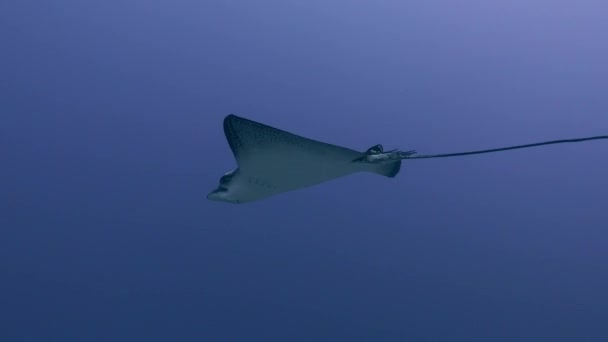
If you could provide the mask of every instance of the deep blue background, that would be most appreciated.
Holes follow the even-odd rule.
[[[308,189],[241,206],[208,201],[204,197],[235,164],[220,127],[224,115],[234,113],[319,140],[363,150],[379,142],[387,148],[417,149],[420,153],[442,153],[608,133],[608,6],[605,0],[406,1],[306,0],[244,1],[144,0],[106,1],[1,1],[0,5],[0,341],[407,341],[607,341],[608,329],[608,140],[459,158],[407,161],[396,180],[363,173]]]

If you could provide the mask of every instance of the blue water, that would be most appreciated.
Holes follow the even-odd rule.
[[[233,113],[311,138],[361,150],[376,144],[428,154],[454,152],[608,133],[608,27],[606,2],[589,0],[431,1],[189,1],[37,1],[19,0],[0,4],[0,341],[607,341],[608,337],[608,141],[597,141],[459,158],[405,161],[397,179],[361,173],[315,187],[240,206],[206,200],[221,175],[236,166],[222,131],[223,116]]]

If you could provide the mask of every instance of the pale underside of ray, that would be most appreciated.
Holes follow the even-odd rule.
[[[276,191],[283,191],[312,185],[347,175],[361,170],[361,164],[353,163],[354,159],[361,157],[363,153],[339,146],[321,142],[307,138],[256,122],[233,115],[228,115],[224,121],[224,131],[228,142],[234,154],[241,173],[271,187]]]

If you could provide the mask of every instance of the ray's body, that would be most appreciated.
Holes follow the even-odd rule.
[[[253,121],[229,114],[224,120],[224,132],[238,164],[238,168],[226,174],[220,181],[220,187],[208,195],[208,199],[237,203],[243,203],[261,199],[281,193],[311,186],[359,172],[370,172],[393,178],[399,171],[402,161],[397,160],[382,164],[363,163],[353,161],[366,155],[366,153],[306,138]]]

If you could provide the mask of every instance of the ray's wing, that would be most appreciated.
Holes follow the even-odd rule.
[[[250,164],[252,159],[261,160],[272,160],[282,158],[287,162],[301,159],[326,160],[340,160],[349,161],[359,157],[363,154],[354,150],[310,139],[263,124],[231,114],[226,116],[223,123],[224,133],[237,162],[241,168]]]

